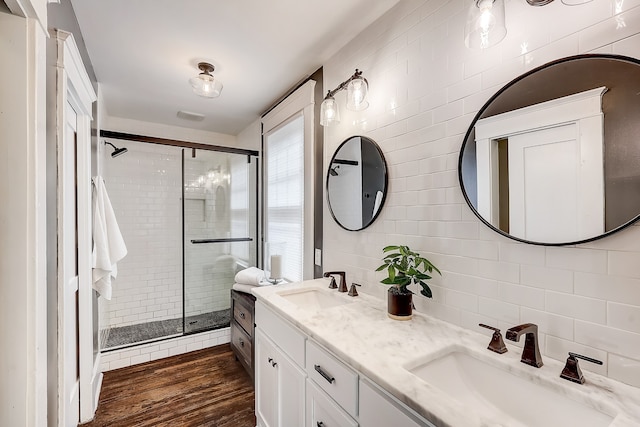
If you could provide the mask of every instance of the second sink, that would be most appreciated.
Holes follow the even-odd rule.
[[[497,426],[517,424],[532,427],[574,426],[591,427],[604,427],[610,425],[614,418],[591,407],[573,400],[551,388],[527,380],[476,358],[460,349],[453,349],[440,357],[430,360],[417,361],[405,366],[407,370],[462,404],[465,408],[492,421]]]

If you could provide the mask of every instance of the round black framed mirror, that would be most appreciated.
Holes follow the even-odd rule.
[[[640,214],[640,60],[616,55],[595,54],[573,56],[548,63],[516,78],[494,94],[474,118],[467,132],[460,152],[458,168],[460,184],[466,201],[478,218],[496,232],[518,241],[542,245],[557,246],[588,242],[614,233],[636,221]]]
[[[388,181],[386,161],[378,145],[372,139],[362,136],[352,136],[343,141],[337,149],[332,158],[327,171],[326,181],[327,199],[329,209],[335,221],[343,228],[350,231],[358,231],[364,229],[373,223],[381,211],[386,197]]]

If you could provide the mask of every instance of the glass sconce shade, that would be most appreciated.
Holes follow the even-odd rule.
[[[504,0],[474,0],[469,10],[465,27],[465,45],[470,48],[479,49],[485,49],[498,43],[505,37],[507,32],[505,24],[505,13]]]
[[[333,97],[327,96],[321,104],[320,121],[321,126],[331,126],[340,123],[340,118],[339,111],[337,103]]]
[[[368,91],[368,85],[365,79],[361,77],[358,77],[351,80],[347,86],[347,101],[346,108],[353,111],[361,111],[368,108],[369,104],[366,99]]]

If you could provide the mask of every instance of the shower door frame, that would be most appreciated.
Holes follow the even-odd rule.
[[[262,232],[261,209],[259,208],[260,198],[260,189],[262,184],[261,163],[260,151],[247,149],[214,145],[171,139],[119,132],[107,130],[100,130],[100,137],[105,138],[138,142],[177,147],[186,149],[212,151],[227,153],[244,155],[256,158],[255,214],[256,222],[256,246],[255,253],[257,266],[262,268],[262,261],[260,256],[262,243],[261,240]],[[162,341],[205,332],[211,329],[198,330],[191,332],[186,332],[185,324],[185,257],[184,242],[185,238],[184,199],[184,156],[181,156],[182,168],[182,233],[182,275],[183,307],[182,318],[183,326],[181,334],[158,338],[153,340],[130,344],[112,349],[104,350],[107,352],[121,350],[134,347],[139,345]]]

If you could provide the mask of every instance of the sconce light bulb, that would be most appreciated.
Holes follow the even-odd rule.
[[[340,118],[337,103],[333,97],[328,97],[321,103],[320,122],[321,126],[329,126],[340,123]]]
[[[360,111],[368,108],[368,102],[366,101],[367,91],[368,87],[366,81],[361,76],[350,81],[347,87],[347,103],[346,107],[350,110],[356,111]]]
[[[476,0],[474,4],[470,8],[465,29],[465,43],[467,47],[484,49],[494,45],[503,39],[506,35],[506,27],[504,21],[504,0]]]
[[[493,0],[483,0],[477,4],[480,9],[479,26],[483,31],[488,31],[493,25],[495,20],[492,13],[493,4]]]

